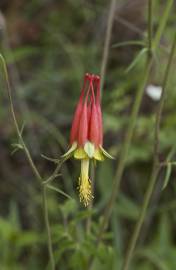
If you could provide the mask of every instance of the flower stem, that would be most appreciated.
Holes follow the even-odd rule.
[[[152,8],[153,0],[148,0],[148,60],[149,62],[152,56],[152,29],[153,31],[152,27],[153,29],[152,13]]]
[[[170,71],[171,66],[175,51],[176,47],[176,33],[175,35],[172,47],[170,53],[168,61],[162,86],[162,94],[156,115],[155,127],[154,144],[154,154],[153,167],[148,187],[145,194],[143,203],[141,211],[132,236],[127,252],[124,264],[122,268],[122,270],[128,270],[131,262],[136,245],[146,214],[149,203],[156,183],[158,174],[159,172],[159,162],[158,158],[159,150],[159,137],[161,118],[163,110],[166,93],[166,88]]]
[[[131,117],[129,124],[130,123],[127,129],[123,146],[120,154],[119,161],[115,175],[112,186],[113,186],[111,196],[110,198],[104,214],[100,232],[99,237],[100,239],[102,235],[102,234],[106,228],[107,224],[108,224],[109,220],[113,207],[115,201],[119,190],[119,188],[126,163],[127,155],[128,157],[128,152],[131,142],[135,126],[138,113],[140,107],[144,89],[148,79],[148,77],[152,63],[152,59],[147,67],[147,69],[143,78],[141,86],[140,86],[136,96],[132,110]]]
[[[13,103],[11,89],[9,81],[8,73],[6,63],[4,58],[0,53],[0,60],[1,60],[7,88],[7,92],[9,100],[11,113],[17,134],[19,138],[21,144],[26,155],[28,161],[32,170],[38,181],[42,186],[43,194],[43,205],[44,211],[45,223],[47,231],[48,239],[48,247],[51,265],[51,269],[54,270],[55,270],[55,266],[53,252],[51,238],[51,232],[48,215],[47,201],[46,194],[46,189],[45,185],[42,184],[43,180],[43,179],[38,170],[36,166],[33,161],[32,157],[25,143],[20,130],[18,122],[16,116]]]
[[[5,80],[7,87],[7,91],[10,104],[10,108],[13,119],[13,120],[16,130],[18,136],[21,144],[23,148],[29,163],[32,169],[34,174],[39,182],[43,181],[42,180],[42,176],[41,178],[40,174],[37,169],[33,161],[29,151],[24,141],[21,133],[20,130],[16,117],[13,103],[12,99],[10,83],[9,82],[8,73],[5,60],[3,56],[0,53],[0,59],[2,63],[4,75],[5,75]]]
[[[110,43],[112,30],[113,23],[114,19],[116,3],[116,0],[111,0],[108,19],[107,26],[107,28],[105,36],[105,41],[104,45],[102,61],[100,74],[101,80],[101,94],[104,85],[104,81],[107,65],[108,58],[109,52]]]
[[[50,258],[51,268],[53,270],[55,270],[55,262],[54,258],[52,245],[51,232],[49,220],[48,211],[47,197],[46,190],[47,186],[46,185],[42,185],[42,193],[43,199],[44,215],[46,228],[47,232],[48,242],[48,250]]]

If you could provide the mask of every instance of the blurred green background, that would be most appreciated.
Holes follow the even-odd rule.
[[[147,35],[147,0],[117,0],[116,8],[102,102],[104,125],[104,146],[115,157],[115,161],[109,160],[97,164],[95,175],[95,187],[94,204],[92,210],[80,206],[77,188],[80,164],[74,160],[67,161],[62,167],[61,174],[54,182],[54,186],[59,188],[74,199],[70,199],[52,190],[47,190],[50,219],[55,258],[57,265],[56,269],[67,270],[79,270],[88,269],[88,259],[93,253],[96,259],[94,270],[120,269],[124,255],[140,209],[151,171],[152,162],[154,118],[158,102],[151,93],[144,91],[142,103],[119,195],[113,208],[109,226],[99,247],[96,246],[95,241],[104,208],[111,193],[113,177],[117,167],[119,152],[130,117],[132,106],[138,86],[145,71]],[[41,174],[48,178],[56,165],[44,159],[42,154],[52,158],[59,158],[68,148],[70,126],[75,106],[79,95],[83,78],[85,72],[100,74],[108,13],[110,1],[104,0],[68,0],[64,1],[50,0],[0,0],[0,52],[5,56],[8,66],[15,107],[20,126],[24,126],[23,135]],[[30,168],[23,152],[13,147],[18,141],[9,110],[9,105],[5,89],[3,73],[0,72],[0,150],[0,270],[39,270],[50,269],[48,260],[47,239],[41,203],[41,190]],[[176,171],[172,165],[169,184],[162,192],[162,188],[166,173],[165,167],[161,170],[135,254],[132,269],[139,270],[176,270],[176,234],[175,230],[176,218],[176,187],[175,183]],[[168,58],[168,54],[176,27],[176,1],[155,0],[153,7],[153,32],[156,32],[166,9],[166,3],[173,2],[162,34],[159,47],[154,53],[154,62],[147,86],[161,86],[163,76]],[[175,135],[176,131],[176,78],[175,73],[176,63],[175,58],[168,86],[168,91],[160,136],[160,161],[165,160],[168,154],[176,145]],[[87,221],[92,219],[90,232],[87,232]],[[134,41],[132,45],[127,46],[126,41]],[[152,93],[159,89],[154,87]]]

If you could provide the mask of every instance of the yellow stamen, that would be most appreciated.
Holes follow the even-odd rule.
[[[93,198],[91,192],[91,184],[88,173],[89,173],[89,159],[82,159],[81,162],[81,174],[79,180],[79,191],[80,201],[83,202],[86,207],[88,206],[92,198]]]

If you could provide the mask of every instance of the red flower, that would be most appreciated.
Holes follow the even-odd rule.
[[[100,77],[95,75],[91,75],[87,73],[84,78],[83,89],[82,87],[81,93],[73,118],[70,136],[70,143],[71,147],[68,152],[62,157],[66,159],[72,156],[77,159],[81,159],[81,172],[79,180],[79,184],[80,200],[83,201],[84,205],[87,206],[92,198],[91,191],[91,183],[89,177],[89,160],[92,159],[103,161],[105,157],[113,158],[102,148],[103,139],[102,116],[101,108],[100,91]]]

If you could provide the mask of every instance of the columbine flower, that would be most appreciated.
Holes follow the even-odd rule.
[[[85,206],[87,206],[93,197],[91,191],[91,181],[89,177],[89,167],[90,159],[101,161],[103,161],[105,157],[112,158],[102,147],[103,141],[103,136],[102,117],[100,97],[100,77],[95,75],[85,74],[83,87],[81,93],[73,118],[70,136],[70,147],[68,151],[63,155],[63,159],[67,159],[73,156],[76,159],[81,160],[81,171],[79,179],[79,191],[80,201],[84,203]]]

